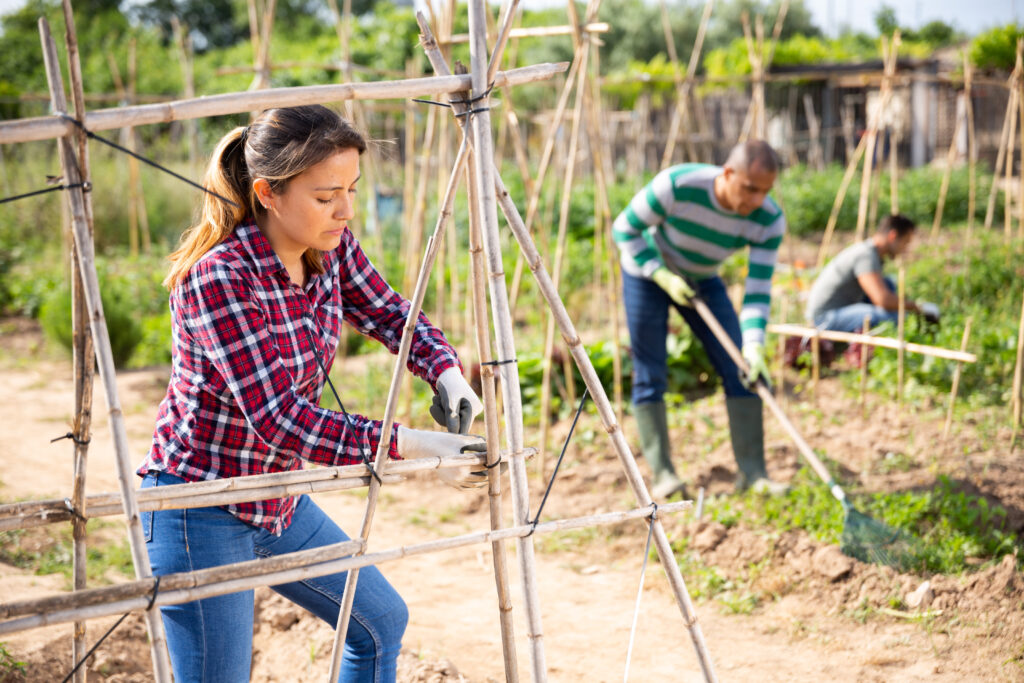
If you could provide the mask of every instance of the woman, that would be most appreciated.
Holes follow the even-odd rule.
[[[152,448],[139,470],[143,488],[300,469],[304,460],[326,466],[353,464],[375,456],[383,423],[318,407],[326,376],[334,357],[343,320],[396,352],[410,307],[375,271],[346,225],[352,217],[364,138],[339,116],[321,105],[266,110],[249,126],[233,130],[220,141],[205,177],[206,194],[199,222],[185,233],[165,283],[169,287],[173,337],[171,379],[159,412]],[[349,537],[306,496],[215,507],[145,513],[142,522],[155,576],[266,557],[341,542]],[[247,591],[161,608],[176,681],[248,681],[252,648],[253,591]],[[404,602],[374,566],[361,570],[345,647],[342,681],[394,681],[396,662],[408,616]],[[407,367],[435,387],[446,423],[464,433],[483,406],[462,376],[457,355],[440,331],[419,315]],[[392,428],[389,458],[443,455],[482,449],[481,438],[397,427]],[[335,626],[346,577],[345,573],[273,587],[275,591]],[[487,480],[477,472],[466,485]]]

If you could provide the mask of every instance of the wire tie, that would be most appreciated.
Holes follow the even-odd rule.
[[[478,113],[489,111],[491,107],[479,107],[481,108],[472,109],[462,112],[456,113],[453,115],[457,118],[471,116]]]
[[[70,439],[76,444],[80,446],[85,446],[90,443],[91,439],[80,439],[76,437],[73,433],[70,431],[63,435],[50,440],[50,444],[64,439]]]
[[[513,358],[513,359],[500,360],[496,360],[484,362],[481,363],[482,366],[498,366],[508,364],[517,363],[517,359]]]
[[[84,523],[88,521],[86,517],[79,512],[74,506],[70,498],[65,497],[63,501],[66,509],[72,516],[74,518]]]
[[[57,116],[75,125],[90,139],[94,139],[133,157],[170,175],[236,208],[243,208],[235,202],[169,169],[146,157],[132,151],[87,129],[81,121],[63,112],[56,112]]]
[[[451,108],[453,106],[449,103],[445,103],[427,99],[416,98],[412,98],[413,103],[414,102],[426,104],[447,108]],[[454,103],[458,103],[462,101],[453,100]]]
[[[151,610],[154,605],[155,601],[157,597],[160,584],[161,580],[161,576],[155,576],[155,582],[151,591],[150,594],[149,602],[146,608],[147,611]]]
[[[6,203],[55,191],[68,190],[75,188],[82,188],[83,192],[90,192],[93,186],[90,182],[83,182],[64,185],[60,184],[47,188],[9,197],[0,199],[0,204]]]
[[[658,519],[657,515],[658,507],[656,502],[652,501],[651,505],[652,509],[651,514],[648,516],[652,523]]]
[[[484,467],[487,469],[492,469],[498,466],[503,462],[500,458],[491,464],[486,464],[485,462]]]

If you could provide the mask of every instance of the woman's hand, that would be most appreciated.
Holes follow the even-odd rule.
[[[437,423],[452,433],[466,434],[475,418],[483,409],[482,403],[465,379],[458,367],[451,367],[441,373],[436,383],[436,391],[430,413]]]
[[[398,453],[402,458],[448,457],[462,453],[485,453],[487,449],[485,440],[481,436],[459,434],[413,429],[399,426],[398,437]],[[448,468],[440,468],[438,475],[441,480],[455,488],[466,489],[487,486],[488,476],[486,467],[474,465],[470,467]],[[502,462],[502,472],[507,466]]]

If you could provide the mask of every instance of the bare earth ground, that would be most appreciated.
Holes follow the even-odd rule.
[[[716,601],[697,602],[697,614],[718,675],[728,681],[1024,681],[1024,581],[1011,559],[958,576],[919,577],[853,561],[797,531],[775,536],[740,524],[729,529],[681,515],[665,520],[671,539],[690,533],[704,560],[732,579],[759,565],[755,587],[768,596],[749,614],[730,614]],[[865,420],[834,378],[824,379],[815,402],[790,398],[786,405],[809,442],[838,461],[870,491],[928,487],[939,473],[949,474],[963,489],[1006,507],[1014,529],[1024,529],[1024,462],[1009,453],[1009,431],[984,432],[969,419],[955,426],[950,441],[941,444],[943,406],[909,406],[903,415],[884,415],[875,397]],[[536,560],[547,668],[551,681],[613,681],[622,679],[647,527],[635,522],[595,532],[587,543],[536,536]],[[498,681],[504,679],[490,545],[404,559],[380,567],[406,598],[412,614],[398,673],[401,681]],[[40,332],[25,321],[0,321],[4,346],[0,356],[0,500],[66,496],[71,490],[70,447],[49,440],[66,432],[73,407],[69,362],[42,348]],[[484,529],[488,524],[484,493],[453,491],[426,474],[386,488],[376,515],[369,549],[378,550]],[[255,682],[325,680],[333,631],[265,589],[259,590],[253,675]],[[545,518],[554,519],[634,507],[631,493],[596,417],[584,418],[545,510]],[[630,673],[633,681],[701,681],[689,635],[660,568],[653,561],[648,567]],[[712,495],[730,492],[733,468],[722,401],[713,395],[676,417],[673,428],[683,475]],[[2,643],[15,658],[27,663],[27,675],[9,680],[59,681],[70,668],[70,624],[6,635]],[[151,681],[143,621],[134,614],[106,642],[89,663],[89,681]],[[157,405],[166,384],[166,368],[119,373],[118,385],[131,443],[139,458],[147,448]],[[98,380],[87,482],[90,494],[118,490],[104,398]],[[62,575],[38,576],[0,563],[0,601],[19,600],[67,589]],[[930,577],[935,594],[927,617],[911,619],[862,608],[887,608],[890,597],[904,595]],[[349,532],[359,526],[364,506],[362,496],[352,492],[320,495],[317,500]],[[788,480],[798,468],[796,452],[768,420],[769,468],[774,476]],[[529,679],[521,594],[513,546],[509,546],[520,677]],[[880,475],[878,464],[889,453],[901,453],[913,462],[904,471]],[[90,644],[116,619],[112,617],[89,622]],[[532,510],[540,502],[542,483],[531,481]],[[624,423],[630,443],[637,444],[631,418]]]

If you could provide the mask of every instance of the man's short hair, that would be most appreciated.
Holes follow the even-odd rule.
[[[896,231],[899,236],[902,237],[913,232],[916,228],[916,224],[909,218],[900,214],[891,214],[882,218],[878,225],[878,233],[884,235],[892,231]]]
[[[778,154],[767,142],[757,139],[749,139],[733,147],[724,165],[738,171],[748,172],[754,165],[769,173],[778,173],[781,164]]]

